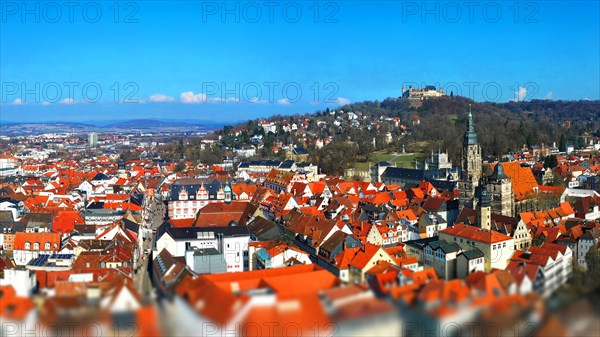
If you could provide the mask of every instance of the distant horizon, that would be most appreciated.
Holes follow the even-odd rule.
[[[324,111],[328,108],[333,111],[342,107],[340,106],[327,106],[321,109],[317,109],[300,113],[292,111],[287,113],[275,112],[268,115],[253,112],[249,113],[245,112],[234,114],[240,118],[234,119],[209,119],[209,115],[201,116],[204,118],[189,118],[192,116],[162,116],[158,115],[150,116],[139,115],[135,116],[119,118],[91,119],[61,119],[57,118],[33,120],[28,116],[28,120],[8,119],[0,116],[0,124],[49,124],[62,123],[85,124],[90,124],[94,126],[102,126],[115,123],[125,122],[139,120],[149,120],[165,122],[177,122],[186,123],[191,125],[212,124],[233,124],[242,123],[249,120],[262,119],[268,119],[277,115],[290,116],[308,114],[314,114],[320,111]],[[576,100],[562,99],[532,99],[535,100],[541,100],[571,102],[585,101],[600,102],[600,100],[580,99]],[[149,110],[160,108],[164,103],[139,103],[139,105],[149,108]],[[89,108],[95,105],[90,103],[82,103],[78,105],[76,104],[69,105],[70,108],[85,107]],[[481,104],[489,103],[498,104],[507,104],[513,100],[502,102],[474,101]],[[219,105],[228,103],[216,103],[216,106],[222,109],[227,107]],[[24,107],[21,105],[11,105],[11,107],[16,109]],[[381,101],[384,99],[372,99],[367,101]],[[349,104],[365,102],[363,101],[349,103]],[[186,105],[185,108],[193,108]],[[203,106],[208,109],[211,106]],[[385,97],[388,98],[399,98],[397,97]],[[518,101],[522,103],[528,101]],[[459,96],[468,99],[468,97]],[[75,115],[80,116],[77,112]],[[3,105],[3,109],[7,107]],[[311,107],[317,108],[315,105]]]

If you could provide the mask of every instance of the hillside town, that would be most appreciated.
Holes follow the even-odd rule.
[[[32,135],[10,138],[0,157],[0,329],[2,336],[40,335],[107,335],[158,336],[275,336],[434,335],[438,336],[487,335],[492,328],[504,335],[547,336],[557,332],[583,337],[598,331],[598,278],[600,274],[600,138],[591,136],[584,146],[531,145],[492,160],[482,152],[473,112],[469,107],[462,130],[460,162],[453,163],[444,148],[427,155],[425,161],[405,168],[386,161],[371,163],[366,174],[358,178],[324,173],[305,148],[309,119],[301,123],[259,121],[263,133],[250,135],[252,147],[228,147],[223,137],[204,137],[198,145],[199,149],[227,148],[215,164],[160,158],[165,139],[94,133],[87,135]],[[261,137],[282,130],[296,133],[295,144],[277,144],[280,158],[260,158]],[[419,121],[417,114],[402,124],[400,118],[380,121],[390,125],[389,139]],[[338,112],[340,123],[362,124],[359,114]],[[231,135],[241,135],[245,130],[231,130]]]

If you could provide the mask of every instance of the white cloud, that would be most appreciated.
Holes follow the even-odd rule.
[[[552,100],[553,98],[553,93],[554,92],[550,91],[546,94],[545,99],[548,100]]]
[[[288,105],[290,104],[289,100],[285,98],[282,98],[278,100],[277,103],[281,105]]]
[[[26,103],[20,98],[18,98],[12,101],[14,102],[10,103],[13,105],[23,105]]]
[[[337,99],[337,103],[340,105],[344,105],[351,104],[351,101],[347,98],[342,97],[338,97]]]
[[[518,100],[520,101],[524,100],[527,94],[527,89],[523,87],[520,87],[518,92],[516,92]]]
[[[58,103],[63,104],[75,104],[75,100],[72,98],[66,98],[62,100]]]
[[[201,93],[195,94],[191,91],[187,91],[189,92],[185,92],[181,93],[180,98],[180,102],[187,104],[197,104],[206,103],[207,101],[207,97],[205,94]]]
[[[209,102],[222,103],[237,103],[241,100],[240,99],[235,97],[231,97],[229,98],[213,98],[209,99]]]
[[[527,94],[527,89],[524,87],[519,87],[519,90],[513,94],[516,96],[513,99],[509,100],[513,102],[518,101],[523,101],[525,98]]]
[[[45,101],[41,103],[43,106],[47,106],[51,104],[50,102]]]
[[[267,103],[267,100],[261,100],[257,97],[255,97],[251,98],[248,102],[254,104],[263,104]]]
[[[180,103],[191,104],[216,103],[236,103],[240,102],[240,99],[236,97],[222,98],[217,97],[213,98],[208,98],[206,94],[202,93],[195,94],[191,91],[181,93],[180,98]]]
[[[148,102],[160,103],[161,102],[174,102],[176,98],[163,94],[158,93],[150,96],[149,95]]]

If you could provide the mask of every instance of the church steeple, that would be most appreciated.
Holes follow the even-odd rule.
[[[467,122],[467,129],[464,135],[463,145],[465,146],[478,144],[477,135],[474,129],[474,125],[472,113],[471,109],[471,105],[469,105],[469,110]]]
[[[469,105],[469,109],[467,121],[467,127],[464,134],[462,155],[461,156],[461,173],[459,185],[460,198],[460,204],[464,207],[475,207],[478,201],[475,197],[475,190],[479,183],[482,171],[482,163],[481,148],[478,143],[477,136],[474,126],[473,117],[471,109],[471,105]]]
[[[485,182],[481,182],[479,186],[479,201],[477,205],[479,216],[478,220],[479,222],[479,227],[490,230],[491,228],[491,206]]]

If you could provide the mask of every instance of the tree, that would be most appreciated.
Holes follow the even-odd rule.
[[[186,168],[186,164],[185,161],[182,161],[178,162],[174,170],[176,172],[181,172]]]
[[[558,166],[558,161],[556,155],[549,155],[551,156],[546,156],[544,159],[544,167],[547,168],[552,169]]]
[[[343,175],[345,169],[352,167],[356,160],[357,146],[347,142],[338,141],[327,145],[313,154],[312,159],[321,168],[324,173],[332,175]]]
[[[559,151],[562,152],[566,152],[567,147],[566,146],[566,141],[564,133],[562,133],[559,142]]]

